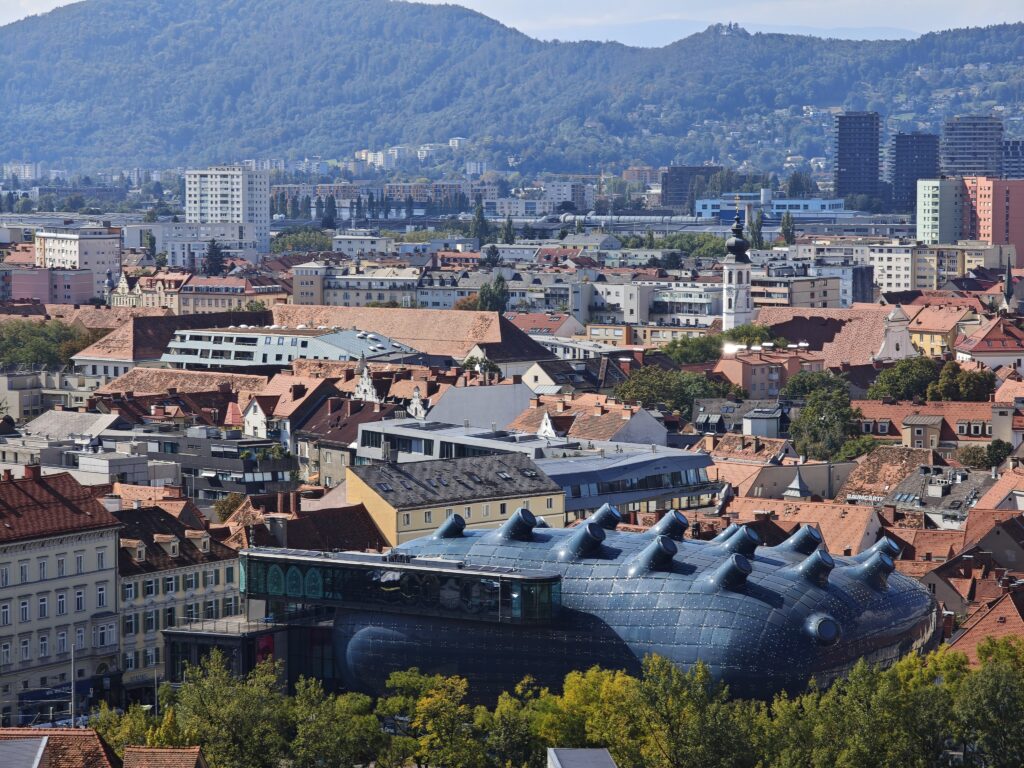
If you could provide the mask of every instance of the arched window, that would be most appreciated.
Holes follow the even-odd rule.
[[[728,297],[728,309],[731,310],[733,309],[733,301],[732,297]]]

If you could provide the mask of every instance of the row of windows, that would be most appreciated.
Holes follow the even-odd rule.
[[[31,599],[23,598],[18,601],[18,616],[20,624],[30,622],[33,618],[44,619],[49,618],[50,604],[48,594],[37,597],[35,617],[33,616]],[[56,616],[68,615],[68,591],[61,591],[56,594]],[[87,611],[87,598],[84,589],[74,589],[74,609],[76,613]],[[12,602],[0,603],[0,626],[9,626],[12,622]],[[107,608],[107,589],[105,585],[101,584],[96,586],[96,608]]]
[[[36,647],[36,658],[43,659],[48,658],[52,652],[58,654],[67,653],[70,649],[68,645],[69,638],[67,630],[56,631],[56,644],[51,648],[49,633],[42,634],[37,638]],[[103,648],[117,643],[116,624],[109,623],[93,627],[93,646],[99,648]],[[32,642],[30,638],[22,638],[19,643],[20,652],[18,656],[18,662],[27,662],[33,660],[33,653]],[[12,656],[12,642],[0,642],[0,666],[11,664],[14,660]],[[84,627],[77,627],[75,631],[74,646],[76,650],[86,649],[86,635]]]
[[[54,562],[51,570],[51,557],[47,556],[37,557],[35,570],[32,566],[32,561],[28,559],[18,561],[17,566],[18,584],[26,584],[34,580],[44,581],[50,578],[62,578],[69,575],[68,566],[68,553],[61,553],[53,558]],[[74,575],[86,573],[87,561],[94,562],[96,570],[104,570],[107,566],[107,554],[106,547],[96,549],[93,559],[88,559],[85,550],[73,552],[72,557]],[[12,563],[0,563],[0,588],[11,586]]]
[[[126,582],[122,583],[122,599],[127,601],[136,599],[136,597],[153,597],[161,594],[173,594],[181,591],[182,587],[186,590],[194,590],[199,588],[200,582],[203,587],[218,586],[221,582],[221,568],[216,568],[207,570],[191,572],[182,575],[166,576],[159,578],[150,578],[139,581]],[[224,569],[224,584],[234,584],[235,576],[235,566],[228,566]]]
[[[122,617],[122,633],[125,637],[134,636],[140,632],[151,633],[170,627],[177,627],[179,618],[176,606],[160,609],[155,609],[127,614]],[[238,596],[231,596],[219,599],[211,599],[201,602],[190,602],[185,605],[182,614],[185,620],[214,619],[238,614],[240,610],[240,601]]]

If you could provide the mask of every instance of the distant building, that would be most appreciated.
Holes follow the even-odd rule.
[[[682,212],[690,213],[694,201],[699,195],[694,193],[700,188],[696,184],[705,184],[710,177],[723,170],[722,166],[670,166],[661,175],[661,206]]]
[[[1003,150],[1003,177],[1007,179],[1024,179],[1024,139],[1014,139],[1004,141]]]
[[[185,204],[186,222],[193,224],[227,224],[250,225],[258,253],[269,253],[270,233],[270,185],[268,172],[252,170],[241,166],[219,166],[200,170],[190,170],[185,173],[186,195]]]
[[[962,232],[964,239],[992,244],[1012,244],[1019,253],[1024,253],[1024,179],[1008,180],[980,177],[967,177],[963,179],[964,188]]]
[[[352,258],[366,255],[391,253],[395,248],[395,242],[394,238],[378,236],[368,233],[344,233],[336,235],[332,238],[332,250]]]
[[[916,239],[927,244],[953,243],[961,238],[962,230],[963,182],[957,178],[933,178],[917,180],[916,231]]]
[[[891,137],[888,156],[888,179],[891,189],[893,209],[897,211],[910,212],[915,210],[917,199],[917,183],[919,179],[934,179],[939,177],[940,167],[939,138],[937,134],[914,132],[916,133],[897,133]]]
[[[89,225],[70,225],[37,230],[35,237],[35,262],[37,267],[66,270],[89,270],[92,274],[92,298],[104,298],[107,273],[119,275],[121,270],[121,235],[119,230],[103,226]]]
[[[95,297],[94,273],[88,269],[75,269],[14,267],[7,270],[9,277],[9,299],[35,299],[45,303],[72,304],[85,304]]]
[[[1004,128],[1002,120],[996,117],[976,116],[958,116],[947,120],[943,125],[941,141],[941,173],[947,176],[984,176],[998,178],[1002,175]]]
[[[151,244],[154,252],[166,254],[168,267],[187,270],[193,272],[201,270],[211,241],[215,240],[228,257],[238,257],[254,262],[260,245],[257,240],[255,224],[243,224],[232,222],[216,223],[164,222],[154,222],[143,224],[132,224],[123,228],[124,248],[143,248]]]
[[[876,112],[848,112],[836,116],[834,130],[834,187],[836,196],[842,198],[852,195],[865,195],[878,198],[880,190],[880,115]]]

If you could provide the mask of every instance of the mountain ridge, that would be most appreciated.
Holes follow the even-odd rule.
[[[315,7],[297,0],[86,0],[0,27],[0,99],[8,107],[0,127],[0,158],[40,160],[80,167],[151,166],[216,162],[255,156],[348,156],[356,148],[440,141],[459,134],[474,141],[468,159],[485,159],[500,169],[508,155],[518,155],[522,168],[584,171],[631,162],[716,161],[774,169],[787,154],[821,155],[828,141],[826,116],[805,117],[803,108],[875,108],[900,117],[899,128],[933,128],[949,113],[1019,107],[1024,101],[1024,23],[929,33],[913,40],[856,41],[774,33],[750,33],[713,27],[660,48],[637,48],[618,43],[540,41],[474,11],[455,6],[368,0],[326,0]]]

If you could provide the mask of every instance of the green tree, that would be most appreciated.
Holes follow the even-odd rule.
[[[275,236],[271,242],[271,251],[275,253],[298,251],[331,251],[332,241],[330,235],[318,229],[304,228],[287,230]]]
[[[826,460],[837,454],[850,437],[854,437],[857,433],[854,421],[860,414],[851,408],[849,394],[832,389],[825,389],[812,392],[806,398],[804,406],[790,424],[790,434],[797,452],[811,459]]]
[[[1013,446],[1009,443],[1000,439],[995,439],[986,447],[986,460],[989,467],[999,467],[1013,452]]]
[[[477,300],[478,309],[482,311],[488,311],[505,312],[509,299],[509,293],[506,282],[503,276],[498,274],[491,283],[484,283],[478,291]]]
[[[326,200],[323,215],[321,221],[321,227],[325,229],[333,229],[336,227],[337,215],[337,205],[334,195],[329,195]]]
[[[785,185],[785,192],[787,197],[792,198],[798,198],[817,195],[819,191],[817,184],[809,174],[801,171],[794,171],[788,178]]]
[[[786,245],[793,245],[796,240],[796,230],[794,218],[790,212],[786,211],[783,215],[780,222],[780,233]]]
[[[119,756],[123,755],[126,746],[143,746],[147,744],[147,732],[157,724],[139,704],[133,704],[122,714],[102,702],[98,711],[90,717],[89,725]]]
[[[318,194],[315,199],[314,203],[315,215],[314,219],[321,222],[324,216],[325,206],[323,198]]]
[[[405,217],[411,219],[414,214],[414,200],[412,195],[407,195],[405,199],[404,207]]]
[[[914,357],[901,360],[891,367],[881,372],[868,390],[867,395],[869,399],[879,399],[889,397],[899,400],[906,400],[925,396],[930,384],[939,378],[939,368],[937,362],[927,357]]]
[[[490,765],[494,768],[541,768],[545,763],[544,744],[535,726],[535,713],[532,708],[536,694],[531,679],[527,678],[516,687],[514,693],[504,692],[500,695],[493,712],[481,707],[476,708],[474,727],[477,732],[486,734],[484,744]]]
[[[990,467],[988,453],[985,446],[979,445],[968,445],[958,449],[956,453],[956,458],[959,463],[977,469],[987,469]]]
[[[729,342],[750,346],[773,342],[778,346],[785,346],[787,340],[773,337],[769,328],[753,324],[745,324],[734,328],[721,334],[706,334],[702,336],[676,338],[664,346],[663,351],[676,362],[680,364],[710,362],[720,358],[724,343]]]
[[[428,765],[443,766],[447,768],[482,768],[486,762],[483,746],[474,726],[473,710],[464,700],[468,692],[468,683],[464,677],[446,677],[425,692],[416,702],[413,725],[419,732],[419,753]]]
[[[821,390],[832,390],[849,394],[849,386],[845,379],[834,374],[830,371],[800,371],[789,377],[786,383],[779,392],[779,399],[800,401],[804,400],[813,392]]]
[[[216,500],[212,506],[214,512],[220,522],[225,522],[246,499],[245,494],[235,493],[231,493]]]
[[[285,698],[280,688],[281,665],[270,660],[261,661],[244,677],[236,678],[228,668],[224,655],[219,649],[215,649],[196,666],[187,665],[182,684],[177,695],[176,714],[183,732],[190,743],[201,744],[211,768],[277,768],[287,752],[287,735],[289,731],[289,713]]]
[[[508,215],[503,223],[499,237],[500,241],[505,244],[514,244],[516,239],[514,226],[512,220],[511,215]]]
[[[53,319],[42,324],[26,320],[12,320],[0,324],[0,359],[9,364],[57,367],[70,364],[72,356],[105,336],[109,331],[102,329],[84,330]]]
[[[751,218],[747,225],[747,238],[752,249],[764,249],[763,226],[763,212],[759,209]]]
[[[384,745],[385,737],[374,712],[372,700],[365,695],[353,693],[334,695],[325,693],[321,681],[300,677],[290,707],[295,726],[295,736],[291,743],[292,767],[297,768],[318,768],[322,766],[345,768],[370,764]]]
[[[499,251],[496,245],[490,244],[484,250],[480,262],[480,267],[493,268],[499,265],[501,261]]]
[[[265,311],[267,308],[263,301],[257,300],[249,300],[243,307],[244,311],[253,312]]]
[[[689,420],[691,414],[694,400],[699,398],[718,397],[741,393],[732,384],[725,384],[694,372],[671,370],[666,370],[658,366],[644,366],[633,371],[626,380],[615,389],[616,397],[625,402],[641,402],[646,408],[662,404],[673,410],[679,410],[683,419]]]
[[[152,747],[171,747],[188,746],[186,738],[178,723],[174,707],[172,705],[162,708],[163,714],[159,724],[154,725],[148,730],[146,738],[146,745]]]
[[[870,435],[858,435],[858,436],[848,439],[833,458],[836,462],[849,461],[869,453],[877,447],[879,443],[875,438]]]
[[[482,201],[478,200],[474,209],[473,217],[470,226],[470,237],[478,238],[481,245],[489,241],[490,235],[490,225],[486,218]]]
[[[957,733],[968,748],[965,753],[965,765],[989,768],[1018,768],[1024,764],[1024,729],[1017,726],[1024,721],[1024,645],[1019,637],[1011,637],[1001,641],[987,640],[979,648],[980,668],[965,679],[953,706]]]
[[[307,195],[302,198],[299,214],[299,218],[310,219],[312,215],[313,206],[311,197]]]
[[[154,260],[155,266],[157,270],[162,270],[167,268],[168,262],[168,256],[166,252],[160,252],[155,255]]]
[[[211,276],[219,276],[223,274],[225,269],[225,254],[223,249],[218,242],[214,239],[209,242],[204,262],[205,264],[205,274]]]

